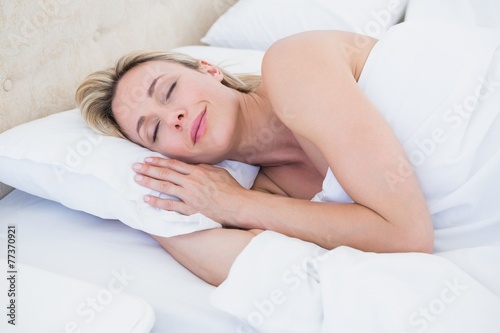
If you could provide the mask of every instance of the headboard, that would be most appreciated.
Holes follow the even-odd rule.
[[[74,108],[74,92],[79,82],[92,72],[110,65],[118,58],[128,52],[140,49],[170,49],[178,46],[200,44],[200,40],[214,21],[237,0],[115,0],[111,1],[91,0],[51,0],[29,1],[0,1],[0,133],[12,127],[50,114]],[[0,183],[0,199],[13,189]]]

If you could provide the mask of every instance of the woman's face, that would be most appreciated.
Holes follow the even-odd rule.
[[[217,68],[201,61],[199,72],[177,63],[168,61],[151,61],[139,65],[130,70],[120,79],[112,105],[114,115],[123,132],[134,142],[168,157],[177,159],[190,163],[216,163],[224,159],[230,150],[235,132],[239,104],[234,91],[221,84],[224,75]]]

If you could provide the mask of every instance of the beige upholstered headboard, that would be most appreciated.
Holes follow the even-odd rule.
[[[119,57],[128,52],[139,49],[168,49],[184,45],[200,44],[200,39],[215,20],[237,0],[114,0],[110,1],[94,0],[12,0],[0,2],[0,133],[14,126],[54,113],[74,108],[73,96],[77,85],[82,79],[92,72],[110,65]],[[0,199],[13,189],[0,183]]]

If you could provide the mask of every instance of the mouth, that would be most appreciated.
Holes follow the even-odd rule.
[[[203,135],[205,131],[206,125],[206,116],[205,118],[206,111],[206,107],[197,117],[194,121],[190,131],[191,139],[194,145],[195,144],[196,144]]]

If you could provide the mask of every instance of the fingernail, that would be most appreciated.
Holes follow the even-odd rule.
[[[149,157],[148,157],[143,160],[147,163],[149,163],[153,162],[153,158]]]
[[[134,163],[133,165],[133,169],[138,170],[140,170],[142,165],[139,163]]]
[[[134,179],[137,181],[141,181],[143,178],[143,176],[138,174],[139,175],[135,175]]]
[[[149,202],[150,201],[150,197],[149,196],[145,196],[144,199],[145,202]]]

